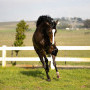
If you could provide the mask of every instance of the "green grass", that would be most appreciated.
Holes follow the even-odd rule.
[[[44,69],[30,69],[18,68],[14,67],[6,68],[1,68],[0,66],[0,90],[90,90],[90,70],[88,69],[72,69],[68,70],[64,69],[59,69],[59,71],[61,78],[59,79],[56,78],[56,72],[54,70],[50,70],[49,74],[51,78],[51,82],[46,81],[46,75]]]

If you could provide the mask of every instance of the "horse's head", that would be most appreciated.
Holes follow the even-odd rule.
[[[56,26],[58,22],[58,19],[57,21],[53,21],[50,23],[46,22],[47,27],[46,32],[46,33],[48,36],[50,40],[50,44],[51,43],[53,42],[53,38],[55,35],[57,31]],[[54,34],[53,32],[54,29]]]
[[[49,16],[45,15],[44,16],[40,16],[37,21],[36,25],[37,29],[35,29],[42,33],[42,35],[44,35],[45,40],[47,38],[49,42],[50,39],[50,43],[53,43],[53,36],[55,36],[56,31],[57,33],[56,26],[58,22],[58,20],[56,21],[52,20],[54,19]],[[54,29],[55,33],[53,34],[52,30],[53,31]]]

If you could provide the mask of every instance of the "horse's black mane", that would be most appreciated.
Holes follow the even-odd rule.
[[[51,17],[47,15],[42,15],[44,16],[40,16],[37,21],[36,26],[37,27],[43,22],[47,22],[52,25],[53,21],[53,17],[52,19]]]

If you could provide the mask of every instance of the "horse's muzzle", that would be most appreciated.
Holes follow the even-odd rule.
[[[58,49],[56,48],[52,51],[52,55],[56,56],[58,52]]]

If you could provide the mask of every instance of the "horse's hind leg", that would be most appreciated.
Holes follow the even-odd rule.
[[[39,57],[42,64],[45,70],[45,67],[46,69],[45,63],[43,59],[43,54],[39,52],[40,51],[35,49],[37,54],[38,54]]]
[[[49,71],[48,60],[46,57],[47,56],[44,56],[46,64],[46,68],[45,71],[46,69],[47,80],[50,81],[51,81],[50,77],[48,73]]]
[[[55,56],[53,54],[52,56],[53,60],[53,64],[55,68],[57,76],[57,78],[61,78],[60,77],[58,70],[56,66]]]
[[[47,77],[48,81],[51,81],[51,80],[48,74],[49,71],[49,67],[48,67],[48,59],[46,58],[46,56],[43,50],[40,52],[41,51],[36,49],[34,46],[35,50],[36,51],[41,61],[46,72]],[[45,59],[45,62],[44,62],[44,59]],[[43,57],[45,57],[43,58]],[[46,64],[45,63],[46,63]]]
[[[43,59],[43,57],[40,53],[39,55],[40,61],[41,61],[44,68],[45,70],[46,68],[46,67],[45,63]]]
[[[46,72],[47,78],[48,81],[51,81],[50,76],[48,75],[48,72],[49,72],[48,60],[44,54],[45,63],[43,59],[43,55],[39,54],[39,57],[43,65],[44,68]],[[46,63],[46,64],[45,64]]]

